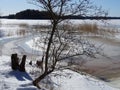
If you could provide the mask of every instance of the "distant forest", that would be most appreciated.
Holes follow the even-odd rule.
[[[13,14],[6,16],[0,16],[0,18],[13,19],[38,19],[36,20],[41,19],[51,19],[49,13],[50,12],[36,10],[26,9],[28,10],[21,11],[15,14]],[[92,19],[90,20],[97,19],[120,19],[120,17],[107,17],[97,16],[99,17],[91,16],[93,17],[87,16],[85,17],[78,15],[74,16],[65,16],[60,18],[69,19]],[[57,15],[56,16],[57,18]]]

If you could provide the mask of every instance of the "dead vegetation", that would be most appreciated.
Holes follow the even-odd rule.
[[[117,29],[112,27],[108,27],[108,26],[102,26],[102,25],[99,25],[97,23],[93,23],[93,24],[84,24],[82,25],[82,28],[80,28],[79,30],[82,30],[83,32],[87,32],[88,34],[91,33],[95,35],[104,36],[104,37],[107,37],[107,36],[114,36],[116,32],[117,33]],[[85,27],[87,27],[85,28]],[[81,27],[81,26],[80,27]],[[83,28],[83,29],[82,29]]]
[[[88,23],[85,23],[81,24],[77,26],[79,31],[83,33],[89,33],[87,34],[92,33],[97,34],[99,29],[97,24],[95,23],[92,24]]]
[[[20,25],[19,23],[19,27],[24,28],[28,28],[29,26],[29,25],[25,23],[21,23]]]
[[[25,29],[21,29],[17,31],[17,35],[23,36],[26,35],[26,30]]]
[[[64,29],[69,30],[70,30],[69,33],[71,32],[72,33],[77,33],[77,34],[89,36],[89,35],[101,37],[107,37],[105,38],[109,37],[113,37],[117,32],[118,34],[118,29],[113,27],[99,25],[96,23],[80,23],[82,24],[70,25],[66,25],[65,24]]]

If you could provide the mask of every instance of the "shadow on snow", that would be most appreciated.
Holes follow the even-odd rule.
[[[32,79],[27,72],[21,72],[17,70],[18,71],[12,71],[8,73],[9,75],[17,77],[15,78],[19,80],[19,81],[23,81],[28,80],[32,81]]]

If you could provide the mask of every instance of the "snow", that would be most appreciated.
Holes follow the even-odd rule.
[[[10,19],[1,19],[2,24],[9,25],[13,25],[11,24],[15,25],[22,24],[35,25],[40,25],[38,24],[43,25],[47,25],[51,22],[48,20],[25,20],[24,18],[24,20]]]
[[[120,34],[116,34],[115,37],[116,39],[120,40]]]
[[[21,24],[34,25],[50,25],[50,20],[26,20],[24,19],[25,20],[20,19],[22,20],[18,19],[20,20],[16,19],[0,19],[3,25],[17,25]],[[85,23],[95,23],[103,25],[103,24],[110,25],[110,24],[115,25],[120,25],[120,20],[107,20],[103,21],[93,20],[81,20],[77,19],[68,20],[71,21],[69,22],[76,24],[80,24],[84,22]]]
[[[0,56],[0,90],[22,90],[22,89],[26,90],[30,89],[31,90],[36,90],[36,87],[32,86],[31,82],[32,80],[32,78],[28,75],[30,74],[22,72],[16,71],[12,71],[10,65],[10,57],[8,56]]]
[[[120,89],[113,88],[105,84],[105,82],[100,81],[96,79],[92,78],[89,76],[82,75],[76,72],[66,69],[67,70],[52,72],[54,73],[50,75],[51,77],[51,79],[54,85],[54,90],[118,90]],[[12,70],[10,66],[10,57],[8,56],[3,56],[5,55],[1,56],[0,57],[0,90],[37,90],[37,88],[32,85],[32,79],[31,75],[32,76],[29,70],[32,68],[28,65],[28,64],[27,62],[26,68],[27,72],[25,73],[26,72],[12,71]],[[57,76],[55,75],[58,74]],[[54,74],[55,73],[57,74]]]
[[[54,86],[54,90],[120,90],[115,88],[114,88],[108,85],[104,82],[96,79],[96,78],[91,77],[88,75],[83,75],[79,73],[66,69],[67,70],[60,71],[56,71],[51,74],[50,75],[52,82]],[[27,72],[12,71],[11,66],[11,60],[10,56],[3,55],[1,56],[0,57],[0,90],[37,90],[37,88],[32,85],[32,82],[33,78],[37,78],[31,75],[30,70],[34,68],[32,67],[28,64],[29,60],[27,60],[26,68]],[[46,25],[50,22],[47,20],[14,20],[2,19],[2,24],[6,25],[13,24],[20,24],[27,23],[29,25],[35,25],[37,24]],[[12,36],[14,37],[6,37],[0,38],[0,46],[3,43],[8,43],[3,46],[5,47],[3,48],[8,48],[3,52],[7,52],[9,53],[11,52],[10,49],[15,47],[13,46],[16,46],[12,44],[17,41],[13,41],[13,43],[9,43],[9,42],[13,40],[16,40],[20,37],[16,36]],[[23,48],[30,52],[30,50],[35,49],[37,51],[41,51],[41,48],[35,48],[37,47],[32,44],[34,43],[31,37],[17,43]],[[0,29],[5,30],[6,30],[5,34],[6,33],[12,30],[14,31],[12,32],[17,32],[13,30],[16,30],[20,28],[17,26],[13,27],[15,28],[8,26],[9,27],[4,26],[0,28]],[[43,46],[42,42],[40,46],[43,47]],[[38,38],[34,39],[37,40],[37,39]],[[79,21],[78,19],[78,21],[77,24]],[[118,36],[117,38],[119,38]],[[54,74],[55,73],[57,74]]]
[[[14,35],[15,35],[20,28],[21,27],[19,27],[16,25],[2,25],[0,28],[1,31],[3,31],[4,35],[11,35],[9,34]]]
[[[26,44],[27,46],[28,44],[28,47],[34,50],[38,51],[42,51],[43,50],[42,47],[44,47],[44,44],[39,42],[39,40],[42,40],[40,38],[42,37],[36,37],[32,39],[27,41]]]
[[[94,79],[89,76],[82,75],[76,72],[69,70],[65,70],[61,71],[57,71],[52,73],[56,73],[60,75],[56,76],[52,74],[50,75],[51,77],[52,83],[53,81],[54,89],[57,90],[118,90],[120,89],[116,89],[111,87],[105,84],[107,83],[100,81],[96,79]],[[28,61],[27,59],[27,63],[26,67],[27,73],[25,73],[17,71],[12,71],[11,67],[10,66],[10,56],[8,56],[2,55],[4,56],[0,56],[0,79],[1,77],[0,82],[0,90],[24,90],[22,89],[27,90],[37,90],[37,88],[32,85],[32,78],[36,78],[34,77],[30,77],[32,76],[30,72],[30,71],[32,67],[31,68],[28,64],[29,59]],[[32,43],[30,39],[30,43],[27,38],[26,40],[28,40],[24,43],[30,44],[32,45],[33,43],[33,41]],[[8,41],[9,39],[13,39],[12,37],[10,38],[2,38]]]
[[[82,75],[76,72],[69,70],[62,70],[64,71],[59,71],[56,73],[61,75],[62,76],[57,75],[59,76],[52,77],[52,81],[53,79],[54,83],[58,83],[56,85],[58,84],[58,88],[57,85],[55,90],[118,90],[107,85],[103,82],[92,78],[91,77],[86,75],[87,76],[83,75]]]

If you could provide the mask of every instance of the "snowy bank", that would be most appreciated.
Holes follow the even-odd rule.
[[[83,75],[82,75],[76,72],[69,70],[62,70],[64,71],[60,71],[56,73],[60,75],[53,77],[52,78],[53,82],[56,83],[56,89],[54,90],[119,90],[114,88],[113,88],[107,85],[103,82],[92,78],[91,77],[86,75],[87,76]]]
[[[54,90],[118,90],[118,89],[113,88],[107,85],[103,82],[92,78],[88,76],[85,76],[73,71],[69,70],[65,70],[61,71],[57,71],[53,73],[57,73],[57,76],[56,74],[52,74],[50,75],[51,77],[52,82],[54,86]],[[0,56],[0,79],[1,77],[0,82],[0,90],[37,90],[37,88],[33,86],[31,82],[32,82],[31,73],[28,71],[27,72],[27,73],[16,71],[12,71],[10,65],[10,57],[8,56]],[[27,63],[26,68],[26,70],[28,70],[32,69],[31,68]]]

